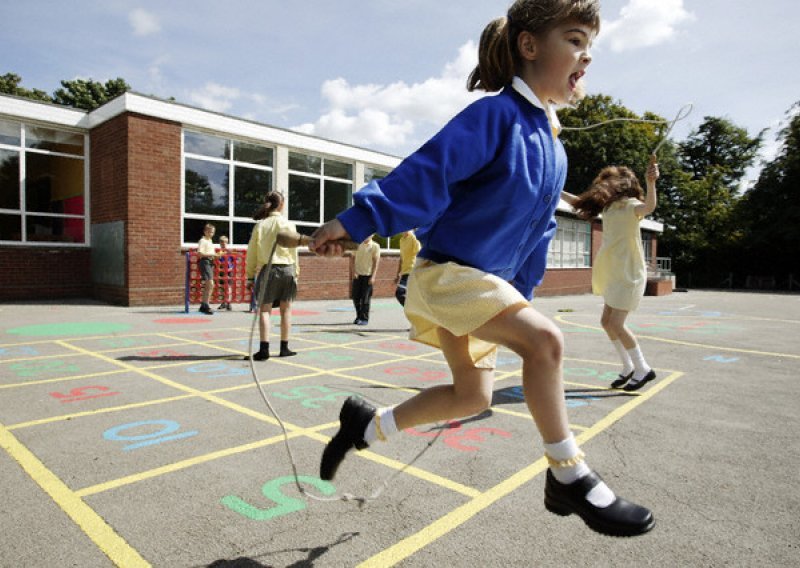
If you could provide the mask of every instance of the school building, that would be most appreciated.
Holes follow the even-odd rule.
[[[401,161],[399,157],[130,92],[90,112],[0,94],[0,301],[47,300],[57,298],[89,298],[129,306],[182,304],[186,287],[186,252],[196,247],[206,221],[216,225],[216,238],[227,234],[233,249],[245,249],[254,223],[251,217],[268,189],[281,190],[287,198],[285,213],[306,235],[351,204],[353,192],[371,180],[383,178]],[[577,220],[563,201],[558,210],[558,233],[550,247],[546,277],[536,296],[591,293],[591,262],[601,243],[602,224]],[[299,299],[347,299],[351,276],[349,258],[325,259],[301,250]],[[661,224],[647,219],[642,224],[643,248],[654,273],[647,289],[651,295],[671,292],[667,260],[656,257]],[[383,251],[374,295],[393,296],[398,263],[395,239],[381,239]]]

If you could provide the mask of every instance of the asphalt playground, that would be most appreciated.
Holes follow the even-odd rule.
[[[374,299],[369,326],[354,326],[352,305],[345,301],[297,302],[294,306],[293,358],[273,358],[255,366],[264,392],[285,425],[291,461],[282,429],[259,394],[247,361],[252,317],[245,305],[209,317],[175,307],[124,308],[89,302],[0,303],[0,567],[251,567],[718,566],[800,566],[800,381],[800,295],[691,291],[647,298],[628,321],[659,378],[635,394],[608,389],[618,370],[616,355],[599,326],[601,300],[589,295],[534,299],[534,307],[555,320],[565,335],[564,379],[571,426],[590,463],[619,495],[651,507],[658,522],[652,533],[627,539],[597,536],[576,517],[553,516],[543,507],[544,462],[542,445],[522,398],[519,359],[508,351],[500,352],[492,410],[483,415],[408,431],[347,458],[332,484],[317,478],[321,449],[335,432],[342,400],[353,393],[380,405],[394,404],[429,386],[450,381],[440,352],[406,340],[408,324],[394,299]],[[295,486],[292,461],[306,490],[330,501],[303,498]],[[377,497],[364,503],[334,499],[342,494]]]

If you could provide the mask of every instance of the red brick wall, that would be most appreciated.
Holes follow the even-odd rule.
[[[45,300],[60,298],[88,298],[91,294],[90,271],[90,251],[86,248],[68,248],[46,249],[39,247],[14,246],[16,247],[0,247],[0,301]]]
[[[592,289],[591,284],[591,269],[587,268],[573,269],[559,268],[547,270],[542,283],[535,291],[535,296],[575,295],[591,293]]]
[[[324,258],[308,253],[300,255],[300,273],[298,291],[298,299],[302,300],[321,299],[349,299],[352,279],[351,265],[352,261],[350,257],[338,258]],[[373,297],[393,297],[396,289],[396,277],[398,269],[399,256],[383,254],[381,258],[378,269],[378,273],[373,292]]]
[[[164,120],[128,113],[114,118],[91,131],[91,156],[92,220],[95,224],[121,220],[125,225],[125,285],[121,287],[97,283],[93,288],[94,296],[107,301],[127,305],[181,304],[184,293],[184,261],[180,248],[180,230],[181,162],[180,147],[181,125]]]
[[[184,296],[185,260],[181,252],[181,202],[181,125],[155,118],[129,114],[128,119],[128,215],[126,231],[128,263],[128,305],[182,304]]]

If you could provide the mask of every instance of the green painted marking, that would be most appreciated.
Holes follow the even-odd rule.
[[[73,322],[71,323],[63,323],[32,325],[14,328],[7,330],[7,333],[11,334],[29,336],[63,336],[86,335],[100,335],[118,332],[128,331],[133,327],[129,324],[119,323],[93,322]]]

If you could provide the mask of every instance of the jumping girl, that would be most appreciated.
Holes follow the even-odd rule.
[[[309,248],[324,256],[342,255],[337,239],[363,240],[368,234],[392,235],[417,227],[422,248],[409,278],[405,312],[411,324],[410,338],[441,348],[452,373],[452,384],[430,387],[395,407],[377,409],[358,397],[346,400],[340,413],[340,428],[323,452],[320,469],[322,479],[332,479],[349,449],[361,449],[410,427],[479,414],[491,406],[497,345],[506,346],[522,358],[522,380],[526,403],[541,434],[549,464],[545,486],[545,507],[557,515],[578,514],[593,530],[610,535],[635,535],[651,530],[655,521],[649,510],[618,497],[587,465],[568,426],[562,378],[563,336],[555,324],[530,306],[533,290],[543,279],[548,245],[556,230],[554,213],[566,176],[566,154],[557,136],[559,124],[552,105],[570,103],[591,59],[589,49],[600,25],[598,0],[516,0],[505,17],[490,22],[480,38],[479,63],[468,79],[468,90],[501,91],[498,95],[479,99],[453,118],[442,130],[383,179],[372,182],[353,195],[355,205],[316,230]]]
[[[283,217],[284,199],[280,192],[271,191],[266,195],[264,204],[253,217],[258,222],[254,228],[248,246],[246,260],[246,274],[254,296],[258,299],[260,344],[259,351],[252,356],[254,360],[262,361],[269,359],[269,320],[274,302],[279,302],[281,339],[279,356],[283,357],[297,354],[289,349],[288,344],[291,328],[291,302],[295,299],[297,292],[297,277],[299,273],[296,248],[286,248],[276,243],[277,233],[282,230],[296,231],[295,225]],[[269,263],[269,256],[273,249],[272,264],[269,274],[262,275],[266,282],[259,280],[252,284],[262,267]],[[259,291],[263,291],[263,297],[259,296]]]
[[[594,262],[592,277],[593,293],[605,297],[601,324],[620,357],[623,367],[617,379],[611,383],[612,388],[624,387],[624,391],[635,391],[657,377],[655,372],[649,367],[633,334],[625,324],[628,314],[637,308],[646,286],[647,272],[639,226],[640,220],[654,211],[657,203],[656,184],[660,172],[653,154],[645,176],[647,191],[645,196],[634,172],[626,167],[605,167],[597,176],[588,190],[579,196],[562,191],[562,198],[570,204],[581,219],[591,219],[602,213],[603,234],[601,247]]]

